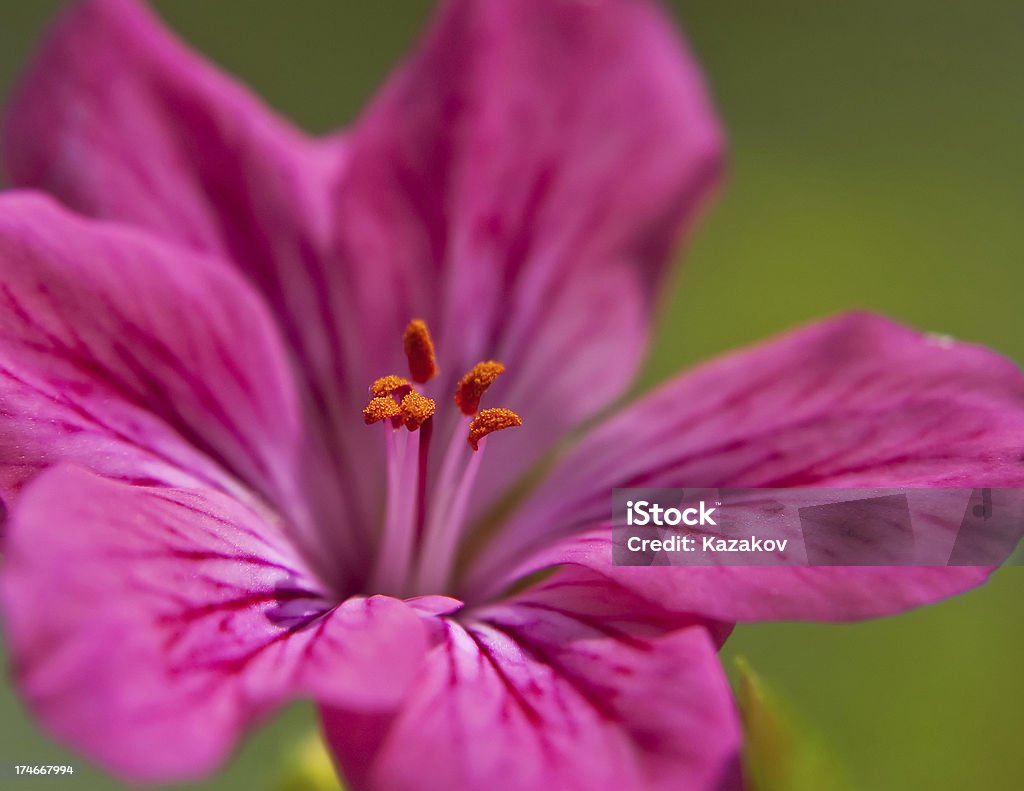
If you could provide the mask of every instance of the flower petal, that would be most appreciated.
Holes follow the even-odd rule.
[[[516,514],[474,569],[469,588],[495,590],[487,578],[498,570],[515,568],[495,581],[499,589],[517,576],[554,563],[575,562],[590,566],[674,608],[728,621],[770,618],[851,619],[893,612],[954,593],[984,580],[986,571],[972,568],[611,568],[609,494],[614,487],[897,487],[901,486],[1010,487],[1024,486],[1024,376],[1014,364],[983,348],[926,336],[879,317],[855,314],[812,326],[697,368],[623,411],[584,439]]]
[[[304,394],[310,434],[329,448],[353,453],[351,435],[360,436],[359,415],[368,382],[360,377],[367,365],[348,360],[375,348],[342,302],[345,274],[328,256],[330,184],[341,170],[345,150],[340,138],[312,141],[264,108],[251,93],[183,46],[139,0],[86,0],[73,5],[50,30],[13,97],[3,130],[2,155],[12,184],[44,190],[81,214],[135,224],[161,237],[231,261],[266,296],[307,384]],[[366,523],[365,513],[378,496],[372,477],[350,486],[368,466],[351,462],[352,455],[325,459],[334,467],[323,476],[346,488],[351,525]],[[344,509],[323,490],[323,510],[337,515]],[[347,433],[337,424],[347,416],[351,418]]]
[[[337,607],[267,513],[259,513],[217,492],[132,486],[67,466],[48,470],[27,486],[12,510],[2,581],[3,612],[16,680],[33,713],[51,733],[123,777],[135,781],[169,781],[201,776],[222,760],[244,728],[290,696],[301,695],[358,710],[379,711],[395,704],[421,662],[426,645],[421,618],[399,601],[382,597],[350,599]]]
[[[53,463],[69,460],[115,478],[183,486],[208,485],[244,498],[265,497],[290,518],[297,529],[310,530],[305,493],[309,491],[305,469],[315,465],[314,449],[305,444],[299,404],[282,344],[265,306],[244,281],[222,263],[123,226],[85,220],[34,194],[10,192],[0,197],[0,494],[8,500],[28,476]]]
[[[124,464],[131,456],[150,457],[153,469],[165,462],[160,479],[167,480],[176,466],[193,475],[192,480],[223,479],[227,471],[269,496],[288,488],[285,469],[294,459],[299,430],[297,400],[279,339],[263,304],[237,276],[217,261],[121,226],[84,220],[39,195],[14,192],[0,196],[0,359],[2,366],[4,452],[9,467],[19,458],[32,468],[65,458],[94,466],[108,474],[142,475],[144,467]],[[221,471],[211,472],[194,449],[220,465]]]
[[[595,571],[573,564],[567,565],[502,602],[520,607],[555,610],[564,613],[571,613],[576,619],[592,624],[599,624],[608,629],[653,636],[692,626],[700,626],[710,635],[716,647],[721,648],[733,631],[734,624],[710,619],[693,613],[683,613],[665,606],[660,602],[637,595],[634,591]]]
[[[336,144],[316,144],[265,109],[253,95],[182,45],[139,0],[85,0],[73,4],[51,27],[12,98],[3,127],[2,148],[5,171],[14,185],[45,190],[82,214],[130,222],[162,236],[231,259],[267,288],[280,276],[273,267],[295,262],[300,246],[310,243],[323,216],[322,200],[339,161]]]
[[[440,644],[431,651],[424,672],[396,717],[371,720],[328,708],[323,714],[328,737],[348,780],[359,788],[419,790],[466,788],[499,788],[511,791],[553,788],[598,791],[605,789],[739,789],[738,751],[740,737],[737,716],[709,634],[698,625],[667,633],[652,633],[602,617],[594,617],[560,592],[543,589],[506,604],[478,611],[463,623],[448,621]]]
[[[687,226],[719,173],[723,141],[699,71],[677,37],[672,23],[648,0],[448,0],[417,52],[399,69],[349,135],[350,158],[337,195],[339,255],[350,263],[352,306],[364,316],[369,339],[396,338],[411,315],[426,319],[435,333],[442,372],[431,395],[448,399],[461,375],[479,360],[500,359],[510,370],[488,393],[488,402],[513,407],[528,421],[519,437],[502,437],[502,469],[484,469],[478,486],[486,492],[506,483],[566,430],[619,396],[640,364],[650,324],[653,293],[680,226]]]

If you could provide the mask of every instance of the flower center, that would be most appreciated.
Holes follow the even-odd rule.
[[[410,322],[404,334],[403,343],[412,381],[392,374],[373,381],[369,391],[370,399],[363,413],[366,424],[382,424],[385,436],[387,467],[387,492],[385,517],[378,537],[370,587],[373,592],[402,596],[433,594],[445,591],[451,581],[460,541],[465,531],[472,488],[484,456],[488,435],[523,423],[520,416],[507,408],[480,409],[481,400],[490,386],[505,369],[500,362],[484,361],[474,366],[457,384],[454,400],[461,414],[448,442],[435,483],[428,489],[427,476],[437,403],[416,389],[439,374],[433,342],[425,322],[417,319]]]

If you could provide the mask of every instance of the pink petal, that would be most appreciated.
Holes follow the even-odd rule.
[[[931,338],[876,316],[855,314],[812,326],[702,366],[621,412],[581,442],[520,510],[474,569],[469,587],[476,591],[499,589],[520,574],[563,561],[581,563],[675,609],[729,621],[769,618],[851,619],[889,613],[955,593],[985,579],[984,569],[916,568],[611,568],[608,498],[613,487],[896,487],[900,486],[1017,487],[1024,485],[1024,377],[1014,364],[980,347]]]
[[[418,791],[464,788],[499,788],[510,791],[552,788],[597,791],[604,789],[738,789],[739,728],[729,690],[716,658],[714,644],[702,626],[692,626],[670,633],[657,633],[589,612],[577,599],[564,599],[561,590],[541,589],[512,602],[473,613],[465,623],[449,621],[441,643],[431,651],[426,667],[396,718],[362,718],[328,708],[323,715],[328,736],[348,780],[358,788]]]
[[[553,608],[562,612],[570,612],[578,619],[610,629],[652,636],[691,626],[699,626],[709,633],[717,648],[722,648],[733,629],[734,624],[709,619],[693,613],[683,613],[666,606],[662,602],[639,595],[634,591],[601,574],[574,564],[567,564],[546,578],[503,601],[534,608]],[[467,609],[472,614],[477,610]]]
[[[2,156],[12,184],[46,190],[81,214],[133,223],[162,237],[232,261],[267,298],[306,379],[306,403],[312,435],[329,446],[354,455],[351,436],[362,436],[360,414],[367,387],[361,355],[374,347],[343,302],[345,272],[326,256],[331,221],[329,185],[338,177],[345,154],[340,140],[312,141],[264,108],[251,93],[186,48],[138,0],[88,0],[74,4],[51,29],[12,99],[2,137]],[[336,514],[348,507],[352,524],[361,524],[377,493],[371,478],[348,488],[367,466],[343,458],[329,458],[325,477],[348,487],[346,507],[331,499],[328,485],[321,486],[322,510]],[[400,335],[389,341],[398,348]],[[352,424],[336,424],[347,416]]]
[[[285,264],[297,265],[300,246],[312,244],[323,222],[325,185],[336,173],[340,152],[336,143],[316,144],[265,109],[253,95],[179,43],[141,1],[135,0],[86,0],[73,4],[50,29],[11,100],[5,120],[2,142],[5,169],[13,184],[49,191],[68,205],[85,214],[131,222],[171,239],[233,259],[268,290]]]
[[[500,359],[510,369],[488,395],[488,403],[516,408],[528,421],[518,436],[502,437],[502,465],[484,467],[479,487],[486,492],[506,484],[564,431],[620,395],[640,364],[648,333],[654,290],[678,231],[689,224],[719,172],[723,140],[699,72],[668,19],[648,0],[451,0],[445,3],[421,46],[386,85],[349,136],[350,159],[337,196],[337,243],[353,280],[350,298],[373,339],[396,338],[411,315],[424,317],[435,332],[443,371],[432,394],[447,401],[458,377],[479,360]]]
[[[263,302],[240,277],[222,262],[124,226],[81,219],[36,194],[11,192],[0,198],[0,497],[9,500],[29,476],[54,463],[70,461],[117,479],[189,487],[212,487],[244,499],[264,496],[288,517],[297,537],[337,575],[355,573],[343,567],[359,545],[354,529],[317,532],[312,508],[329,509],[338,492],[337,478],[322,480],[329,467],[304,432],[301,408],[281,340]]]
[[[301,511],[296,468],[302,438],[298,403],[279,338],[263,304],[237,276],[218,262],[121,226],[82,220],[43,198],[25,193],[8,193],[0,198],[0,480],[6,498],[38,469],[60,461],[73,461],[115,478],[156,481],[177,485],[205,485],[241,493],[243,484],[292,511]]]
[[[171,781],[200,776],[219,764],[247,725],[262,718],[287,697],[301,695],[360,711],[378,711],[395,705],[420,664],[426,644],[420,617],[397,600],[382,597],[350,599],[337,607],[330,591],[311,575],[270,514],[254,510],[216,492],[132,486],[104,479],[74,467],[58,467],[41,475],[27,487],[12,510],[2,582],[2,604],[16,680],[33,713],[52,734],[123,777],[135,781]]]

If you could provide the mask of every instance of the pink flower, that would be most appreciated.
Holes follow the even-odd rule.
[[[715,652],[735,622],[774,618],[853,619],[890,613],[961,591],[985,578],[982,569],[612,568],[607,497],[614,486],[1019,486],[1024,484],[1024,379],[1014,365],[974,345],[937,343],[882,318],[856,314],[809,327],[691,371],[587,431],[512,508],[498,508],[542,457],[622,394],[642,358],[658,283],[678,230],[690,220],[719,173],[722,139],[697,69],[655,7],[642,0],[449,0],[420,46],[347,133],[311,141],[260,107],[251,95],[189,52],[132,0],[94,0],[77,5],[53,29],[13,102],[2,146],[12,183],[54,195],[66,209],[31,191],[0,196],[0,491],[8,508],[1,598],[17,681],[32,711],[51,733],[128,780],[163,781],[199,776],[219,765],[245,728],[294,695],[317,700],[335,753],[354,787],[377,789],[712,789],[738,786],[739,724]],[[483,437],[451,401],[462,374],[490,359],[506,368],[484,395],[483,409],[514,408],[525,425]],[[419,398],[384,384],[364,426],[368,386],[381,376],[407,373],[402,337],[410,318],[424,318],[436,340],[436,377],[422,327],[407,337]],[[477,429],[512,426],[512,412],[478,412]],[[497,368],[489,367],[461,398],[467,412]]]

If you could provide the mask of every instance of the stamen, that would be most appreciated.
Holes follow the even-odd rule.
[[[370,397],[377,398],[395,394],[403,395],[410,390],[412,386],[408,380],[396,375],[388,375],[374,381],[370,388]]]
[[[504,365],[495,361],[484,361],[476,364],[462,379],[458,385],[455,396],[455,401],[464,415],[473,415],[478,411],[481,399],[484,394],[489,387],[505,369]]]
[[[523,422],[521,417],[513,411],[505,408],[491,408],[480,411],[470,424],[469,429],[468,442],[474,451],[478,450],[478,444],[481,439],[494,432],[515,426],[521,426]]]
[[[433,416],[436,406],[435,401],[415,391],[411,391],[403,397],[400,409],[406,428],[410,431],[417,431],[421,425]]]
[[[385,518],[371,579],[372,590],[390,595],[402,595],[408,583],[416,533],[415,525],[420,434],[400,431],[386,431],[388,470],[388,485]]]
[[[432,339],[424,321],[414,318],[408,325],[404,333],[403,342],[404,349],[408,362],[412,379],[416,382],[422,384],[427,382],[439,373]]]
[[[448,446],[440,466],[436,483],[428,478],[431,437],[435,430],[436,401],[417,391],[415,383],[424,384],[439,374],[433,342],[424,320],[414,319],[408,325],[402,338],[412,381],[393,374],[376,379],[370,387],[370,401],[362,412],[367,425],[390,420],[392,430],[385,430],[387,469],[387,493],[383,523],[377,537],[376,555],[367,581],[371,590],[397,596],[445,590],[452,578],[462,538],[470,526],[471,496],[489,434],[524,423],[520,415],[505,408],[479,409],[483,396],[505,369],[501,363],[491,360],[479,362],[459,381],[454,399],[462,414],[454,422],[442,424]],[[468,454],[462,438],[466,436],[473,452]]]
[[[460,479],[454,492],[446,504],[448,511],[444,516],[447,522],[433,538],[433,542],[425,546],[423,552],[416,582],[419,592],[443,590],[450,579],[458,553],[459,541],[466,525],[470,497],[483,456],[479,453],[473,453],[465,466]]]
[[[483,453],[467,453],[460,437],[469,429],[470,417],[461,417],[445,453],[438,480],[434,488],[435,495],[430,504],[430,513],[424,530],[414,591],[421,593],[442,590],[454,564],[458,541],[463,529],[462,519],[452,506],[460,499],[460,492],[471,487]]]
[[[373,424],[387,419],[396,418],[402,415],[402,409],[391,396],[381,396],[379,397],[373,397],[363,411],[364,420],[367,425]]]

